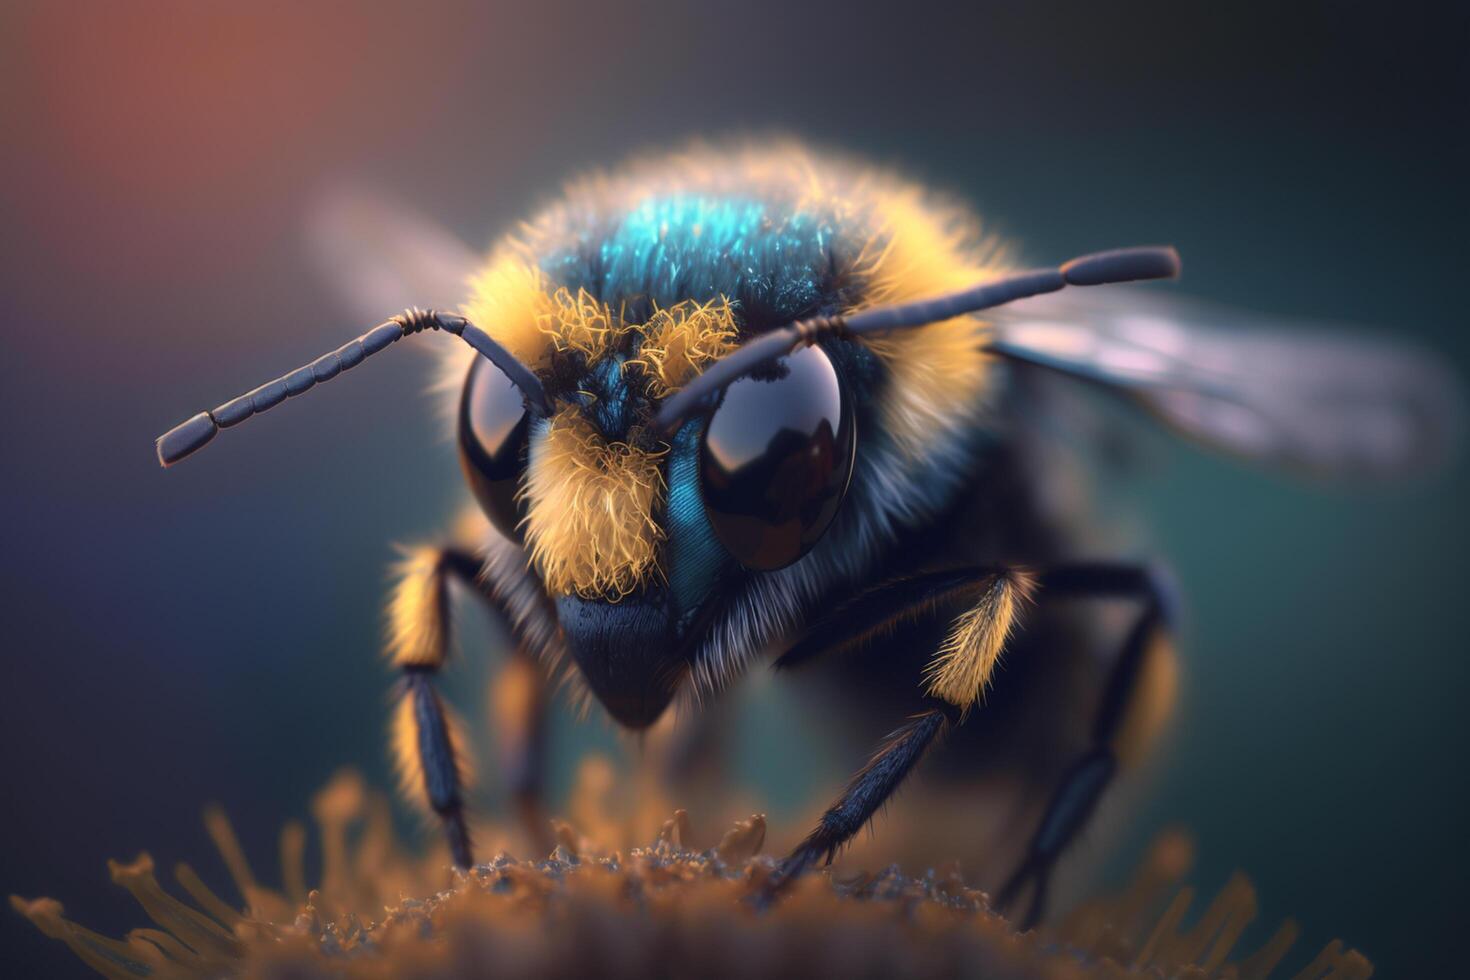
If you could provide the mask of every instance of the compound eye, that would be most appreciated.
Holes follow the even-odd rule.
[[[797,561],[819,541],[838,511],[853,468],[855,441],[853,411],[840,377],[828,356],[818,347],[806,347],[782,359],[772,371],[743,378],[731,384],[705,427],[700,463],[703,503],[712,528],[725,549],[746,568],[773,571]]]
[[[530,419],[520,392],[498,368],[482,358],[476,358],[470,370],[461,396],[458,421],[458,437],[461,465],[471,489],[487,517],[501,533],[512,540],[521,541],[518,525],[522,515],[517,498],[520,476],[525,464]]]

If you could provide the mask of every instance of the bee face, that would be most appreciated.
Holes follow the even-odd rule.
[[[690,303],[656,311],[647,323],[631,327],[593,309],[603,323],[600,349],[553,345],[544,359],[554,384],[554,413],[534,419],[508,378],[484,361],[471,365],[459,402],[458,437],[462,467],[482,510],[503,536],[520,543],[556,613],[568,650],[582,677],[621,723],[642,728],[657,718],[677,689],[720,581],[742,573],[777,570],[797,561],[817,544],[838,513],[852,470],[856,441],[852,400],[833,360],[816,346],[794,353],[771,371],[735,384],[708,420],[694,420],[669,442],[651,436],[650,421],[662,397],[736,333],[729,303]]]
[[[955,485],[987,373],[972,319],[939,323],[907,337],[856,342],[835,339],[794,352],[772,369],[732,383],[712,412],[659,439],[651,423],[662,401],[751,337],[805,316],[838,314],[952,288],[982,278],[984,267],[948,211],[930,209],[916,191],[785,148],[763,148],[726,157],[701,152],[573,186],[565,199],[500,247],[476,278],[464,313],[542,380],[552,407],[535,417],[492,364],[460,362],[459,441],[465,474],[484,512],[522,557],[501,575],[535,585],[553,611],[561,649],[617,720],[638,728],[656,719],[686,675],[711,688],[799,620],[803,605],[863,568],[897,520],[914,520]]]

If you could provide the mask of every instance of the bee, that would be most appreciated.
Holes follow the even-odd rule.
[[[981,235],[968,209],[865,166],[786,143],[694,147],[581,181],[482,259],[414,215],[361,205],[337,223],[346,252],[380,252],[358,279],[364,296],[421,284],[437,304],[468,283],[458,311],[411,308],[303,367],[184,422],[157,440],[159,462],[172,466],[230,427],[323,383],[410,335],[438,332],[451,340],[446,366],[462,472],[488,527],[411,553],[390,601],[388,654],[403,676],[392,728],[404,787],[441,819],[455,863],[468,868],[475,858],[465,824],[463,735],[433,685],[448,649],[448,583],[465,582],[502,616],[525,663],[567,673],[624,729],[644,731],[683,693],[707,703],[762,659],[787,672],[826,663],[847,711],[893,730],[769,880],[770,895],[844,846],[947,733],[955,767],[975,778],[1002,771],[1040,803],[996,898],[1005,907],[1026,899],[1025,924],[1040,917],[1056,862],[1094,811],[1133,746],[1151,740],[1167,713],[1172,598],[1157,565],[1136,556],[1092,553],[1076,520],[1055,504],[1060,474],[1045,467],[1035,420],[1037,385],[1063,379],[1113,392],[1193,441],[1252,459],[1338,474],[1393,473],[1433,460],[1450,440],[1453,389],[1430,360],[1391,345],[1245,329],[1128,282],[1176,278],[1180,259],[1170,247],[1129,248],[1084,256],[1054,267],[1018,269],[1001,243]],[[507,774],[528,814],[538,804],[537,693],[503,709],[522,731]],[[1117,607],[1122,629],[1077,628],[1077,604]]]

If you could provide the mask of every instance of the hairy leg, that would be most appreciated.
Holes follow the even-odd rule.
[[[927,750],[942,734],[951,722],[951,710],[946,706],[938,706],[913,716],[887,738],[863,769],[854,776],[838,799],[823,815],[818,824],[783,862],[773,883],[778,889],[820,860],[829,865],[837,851],[861,829],[898,787]]]
[[[458,579],[500,612],[494,597],[480,579],[481,558],[463,547],[422,547],[410,550],[397,569],[398,579],[389,603],[388,656],[404,675],[393,735],[394,754],[404,793],[436,814],[442,822],[456,865],[470,867],[474,855],[465,826],[463,792],[467,777],[459,725],[434,689],[433,680],[445,663],[450,645],[449,582]],[[544,737],[545,690],[540,668],[529,654],[518,650],[503,673],[495,707],[505,710],[495,712],[507,751],[506,767],[515,804],[533,837],[547,837],[540,800]]]
[[[968,608],[956,619],[946,640],[915,675],[914,684],[925,689],[928,706],[892,733],[823,816],[818,825],[785,860],[767,888],[772,896],[820,859],[828,862],[871,818],[901,784],[921,758],[951,724],[960,723],[981,696],[1031,585],[1030,577],[1016,570],[965,569],[925,575],[890,583],[847,604],[831,618],[819,622],[795,648],[777,663],[781,668],[805,662],[819,654],[852,647],[902,619],[918,615],[944,601],[963,598]]]
[[[798,849],[788,858],[777,883],[777,888],[848,840],[895,789],[949,720],[957,723],[978,702],[1020,607],[1035,589],[1041,598],[1126,599],[1142,606],[1111,670],[1093,722],[1089,749],[1075,761],[1057,787],[1019,865],[997,896],[1001,908],[1013,904],[1028,884],[1032,895],[1022,925],[1033,926],[1044,909],[1051,872],[1058,858],[1091,816],[1118,766],[1117,745],[1155,633],[1167,622],[1169,607],[1157,575],[1142,566],[1123,563],[1080,563],[1053,568],[1035,579],[1010,569],[964,568],[925,573],[889,582],[864,592],[814,623],[798,643],[777,661],[777,668],[790,669],[820,656],[858,646],[908,620],[932,613],[940,604],[964,600],[970,608],[955,620],[949,636],[924,671],[923,682],[940,715],[920,714],[893,735]]]

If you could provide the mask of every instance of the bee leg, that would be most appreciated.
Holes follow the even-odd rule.
[[[455,866],[463,868],[473,867],[472,847],[466,825],[462,795],[461,753],[443,704],[433,686],[431,676],[438,668],[412,666],[405,668],[400,706],[395,726],[395,736],[405,789],[422,796],[442,823]]]
[[[515,809],[534,847],[543,852],[549,851],[553,844],[550,824],[545,808],[543,795],[547,730],[547,688],[542,668],[528,651],[518,647],[492,683],[490,695],[491,712],[501,750],[500,761]]]
[[[889,736],[863,769],[854,776],[839,799],[824,813],[818,824],[778,867],[757,899],[758,904],[768,903],[805,871],[820,860],[830,864],[836,852],[862,828],[898,787],[927,750],[958,715],[950,705],[940,705],[913,716]]]
[[[931,614],[939,607],[963,601],[972,607],[983,602],[999,585],[1003,589],[997,597],[1021,598],[1030,591],[1029,579],[1023,572],[998,566],[947,569],[917,574],[885,582],[850,598],[809,623],[803,636],[776,660],[776,670],[788,670],[800,667],[816,659],[860,646],[873,637],[889,631],[902,622]]]
[[[449,715],[432,682],[446,660],[449,643],[449,581],[472,556],[442,548],[424,547],[411,550],[398,568],[399,578],[389,604],[388,656],[403,673],[393,725],[393,753],[403,792],[435,813],[442,822],[455,865],[466,868],[472,866],[472,850],[465,822],[462,788],[464,781],[458,724]]]
[[[820,858],[828,862],[890,796],[929,747],[950,724],[960,722],[980,698],[1008,636],[1035,583],[1027,572],[1009,568],[951,570],[915,576],[883,585],[813,626],[804,639],[776,664],[780,669],[804,663],[816,656],[850,648],[874,632],[908,616],[928,614],[940,602],[965,599],[970,607],[955,620],[949,635],[917,679],[932,705],[895,731],[822,818],[817,828],[788,856],[767,885],[764,901],[775,895]]]
[[[1141,602],[1141,610],[1115,660],[1092,727],[1091,747],[1065,774],[1057,788],[1019,866],[997,894],[996,907],[1003,912],[1013,907],[1028,883],[1031,887],[1030,900],[1020,928],[1033,929],[1044,913],[1050,876],[1057,859],[1088,821],[1118,768],[1117,740],[1157,630],[1167,625],[1170,604],[1157,574],[1142,566],[1103,563],[1058,567],[1040,576],[1041,595],[1046,598],[1128,598]]]
[[[448,586],[451,578],[461,581],[494,607],[499,607],[480,579],[481,557],[461,547],[421,547],[410,550],[397,570],[399,578],[389,603],[388,656],[405,674],[393,727],[393,753],[404,793],[434,812],[443,823],[455,864],[470,868],[473,855],[465,823],[463,793],[466,776],[460,726],[434,690],[432,679],[446,661],[450,631]],[[505,736],[512,793],[532,835],[548,835],[548,823],[539,817],[545,696],[541,673],[529,654],[518,651],[502,676],[509,681],[494,701],[496,709],[504,709]]]

